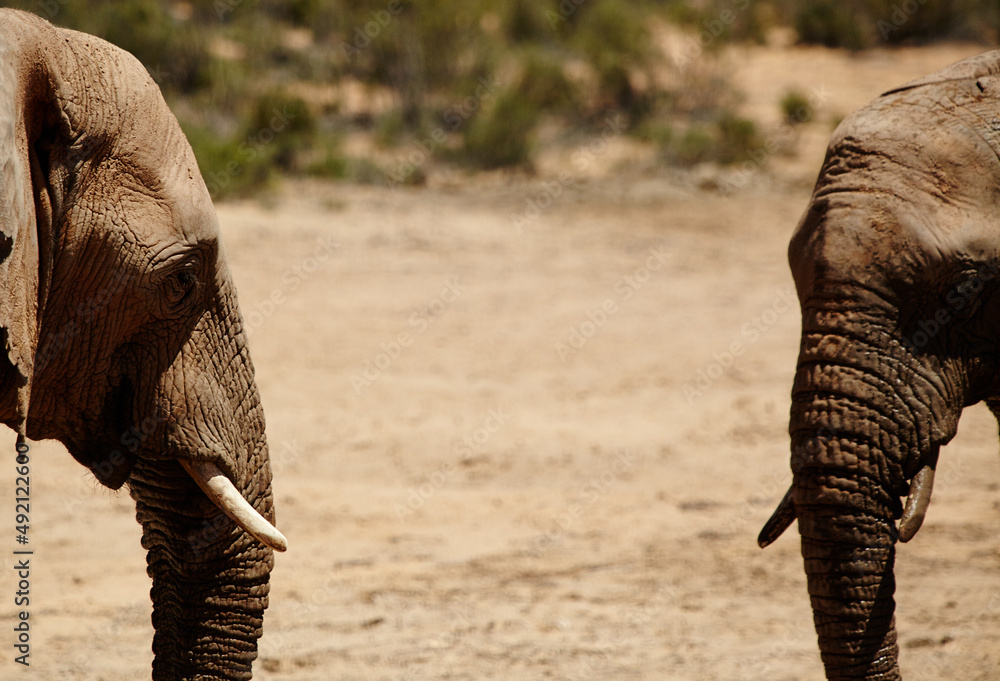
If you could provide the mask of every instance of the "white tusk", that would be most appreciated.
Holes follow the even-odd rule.
[[[283,552],[287,550],[287,538],[262,516],[246,501],[226,475],[214,463],[202,461],[178,460],[181,465],[216,506],[227,516],[249,534],[272,549]]]

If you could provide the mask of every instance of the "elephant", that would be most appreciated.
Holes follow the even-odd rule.
[[[133,56],[96,37],[56,27],[33,14],[0,9],[0,301],[0,420],[17,433],[18,463],[30,463],[28,440],[56,439],[108,489],[126,488],[134,501],[152,583],[153,679],[251,679],[276,550],[286,550],[286,539],[276,528],[265,422],[246,337],[212,202],[189,144],[150,75]]]
[[[1000,86],[1000,50],[969,58],[885,93],[843,120],[833,133],[809,203],[790,240],[788,257],[801,308],[801,337],[789,412],[792,484],[757,539],[764,548],[797,520],[815,628],[827,679],[900,680],[894,597],[895,546],[913,538],[927,513],[940,448],[954,437],[963,408],[981,402],[1000,415]]]

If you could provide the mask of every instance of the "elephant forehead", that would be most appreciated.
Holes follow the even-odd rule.
[[[879,270],[886,267],[894,255],[906,249],[906,236],[899,229],[892,212],[870,200],[869,196],[853,196],[838,194],[834,200],[823,201],[813,206],[815,219],[806,222],[793,242],[792,254],[798,258],[813,261],[825,270],[833,270],[842,268]]]
[[[167,240],[174,239],[190,245],[206,245],[215,244],[219,239],[220,230],[218,220],[210,198],[198,171],[192,155],[189,164],[181,165],[173,178],[165,184],[164,197],[169,210],[169,228],[172,233],[164,236]]]
[[[127,224],[141,242],[152,247],[172,244],[191,245],[216,242],[219,234],[219,227],[209,193],[199,171],[197,161],[178,123],[164,101],[157,87],[141,65],[130,55],[115,50],[114,65],[121,77],[115,93],[121,110],[115,112],[111,147],[105,162],[105,172],[97,182],[117,185]]]
[[[148,254],[148,258],[153,264],[194,248],[215,246],[219,237],[219,229],[217,219],[211,203],[192,200],[193,197],[180,195],[161,186],[157,192],[144,187],[125,188],[120,186],[120,193],[109,213],[107,222],[111,222],[111,229],[120,233],[124,242],[133,244]],[[99,225],[95,225],[99,232],[103,229]]]
[[[816,235],[824,249],[812,251],[818,256],[821,252],[831,258],[850,254],[853,261],[879,263],[895,262],[908,254],[916,264],[926,265],[939,261],[994,259],[1000,254],[1000,242],[997,238],[997,226],[1000,222],[1000,205],[974,197],[953,195],[946,199],[937,194],[917,188],[909,191],[900,183],[894,184],[890,173],[875,183],[867,182],[863,189],[839,188],[835,191],[817,193],[793,240],[803,244]]]
[[[885,97],[846,120],[834,135],[809,208],[793,237],[788,254],[797,277],[806,280],[838,276],[863,278],[869,285],[890,276],[895,282],[918,281],[926,269],[960,260],[990,260],[998,256],[996,233],[1000,201],[1000,167],[987,130],[978,129],[966,110],[942,103],[955,101],[930,92],[932,86]],[[965,85],[950,83],[946,87],[957,88]]]
[[[886,103],[882,106],[864,111],[842,124],[833,137],[817,184],[816,197],[837,193],[854,191],[897,196],[929,209],[944,205],[963,206],[967,209],[978,209],[997,196],[998,163],[996,154],[984,138],[983,131],[972,128],[966,118],[939,109],[926,110],[909,103]]]
[[[955,249],[952,237],[933,227],[926,211],[921,211],[912,203],[891,195],[845,191],[814,202],[793,238],[789,248],[789,258],[793,273],[800,289],[813,289],[819,282],[842,281],[855,282],[874,290],[887,292],[907,283],[915,285],[926,276],[951,260],[949,253]]]

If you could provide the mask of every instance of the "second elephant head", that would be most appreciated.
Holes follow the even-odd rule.
[[[797,518],[815,625],[828,679],[899,680],[893,594],[896,544],[913,538],[927,510],[940,448],[954,437],[963,407],[984,401],[994,407],[1000,391],[1000,52],[989,52],[890,91],[843,121],[833,136],[807,210],[790,243],[789,258],[802,309],[802,332],[791,406],[792,487],[760,535],[760,544],[767,545]]]

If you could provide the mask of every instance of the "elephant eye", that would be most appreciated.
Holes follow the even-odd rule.
[[[165,278],[163,286],[163,294],[168,305],[172,308],[180,307],[192,297],[192,293],[197,287],[198,283],[197,272],[194,263],[189,263],[172,272]]]
[[[947,310],[955,317],[967,318],[973,315],[981,306],[986,295],[992,287],[992,283],[998,274],[995,266],[986,265],[976,270],[963,272],[945,296]]]

